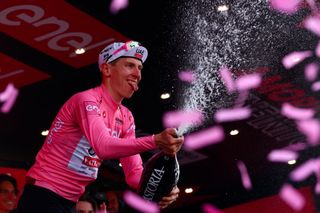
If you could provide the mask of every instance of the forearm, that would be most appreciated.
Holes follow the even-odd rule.
[[[125,158],[121,158],[120,161],[121,162],[127,184],[133,189],[137,190],[140,182],[141,177],[143,170],[143,163],[141,158],[139,154],[131,156]]]
[[[152,150],[156,148],[156,145],[153,136],[149,136],[137,138],[127,139],[115,138],[110,136],[104,132],[101,131],[99,135],[96,138],[92,138],[92,146],[99,158],[104,159],[122,158],[125,157],[141,153],[147,151]]]

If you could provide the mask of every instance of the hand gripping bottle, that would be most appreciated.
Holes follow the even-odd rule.
[[[140,182],[138,190],[138,194],[146,200],[157,202],[161,200],[164,196],[168,195],[177,184],[179,179],[180,172],[178,160],[176,155],[172,156],[164,154],[163,150],[155,154],[145,163],[144,168]]]

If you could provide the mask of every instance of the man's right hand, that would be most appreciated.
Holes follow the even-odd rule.
[[[172,155],[172,156],[176,154],[180,149],[184,141],[184,137],[182,136],[178,137],[176,130],[177,129],[172,128],[168,128],[166,129],[160,133],[155,135],[155,141],[157,146],[160,150],[164,151],[165,154]]]

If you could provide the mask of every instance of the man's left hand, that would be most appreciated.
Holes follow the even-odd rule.
[[[170,193],[170,194],[162,198],[160,202],[159,200],[159,204],[158,202],[160,208],[163,209],[167,207],[167,206],[171,204],[175,201],[176,201],[179,195],[180,191],[178,187],[176,186],[175,186]]]

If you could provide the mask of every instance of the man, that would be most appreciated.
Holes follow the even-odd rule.
[[[96,202],[93,197],[92,197],[88,194],[83,194],[79,199],[76,204],[76,213],[106,213],[106,209],[105,211],[98,211],[98,207]]]
[[[107,207],[108,213],[120,213],[120,199],[115,191],[113,191],[109,190],[111,191],[106,191],[105,194],[107,202]]]
[[[18,206],[18,212],[44,212],[49,213],[72,212],[77,201],[87,185],[97,178],[98,170],[102,160],[120,158],[127,184],[133,189],[137,189],[143,168],[140,153],[157,148],[161,149],[166,153],[172,155],[179,151],[183,142],[183,137],[178,138],[175,129],[169,128],[158,134],[139,138],[135,138],[135,130],[134,119],[130,111],[120,103],[125,98],[130,98],[137,89],[141,78],[141,71],[148,54],[147,49],[134,40],[124,43],[116,42],[109,45],[99,53],[99,66],[102,78],[102,85],[73,95],[61,108],[53,122],[44,144],[37,155],[35,163],[29,170],[27,174],[27,183]],[[179,188],[174,188],[170,194],[159,202],[159,207],[164,208],[178,198]]]
[[[18,191],[17,188],[17,182],[15,178],[6,174],[0,174],[0,213],[8,213],[13,212],[16,206],[17,196]]]

